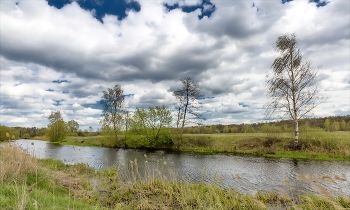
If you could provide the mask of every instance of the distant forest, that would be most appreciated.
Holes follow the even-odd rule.
[[[247,124],[234,124],[224,125],[220,124],[208,126],[200,126],[186,127],[184,133],[189,134],[197,134],[226,133],[244,133],[277,132],[294,132],[294,124],[292,120],[280,120],[282,121],[266,122]],[[334,116],[315,118],[307,118],[299,120],[299,124],[301,131],[310,128],[320,128],[326,131],[350,131],[350,114],[345,116]]]
[[[193,126],[184,128],[184,134],[204,134],[227,133],[270,133],[289,132],[293,132],[293,121],[289,120],[282,120],[280,121],[270,122],[266,122],[247,124],[236,124],[222,125],[222,124],[202,126]],[[309,118],[301,119],[299,122],[301,132],[309,130],[313,128],[319,128],[325,131],[350,131],[350,114],[345,116],[334,116],[315,118]],[[41,128],[33,127],[29,128],[23,127],[8,127],[1,125],[0,134],[0,140],[6,140],[22,138],[32,138],[36,136],[44,136],[46,133],[46,128]],[[77,136],[85,136],[90,135],[95,136],[101,134],[98,128],[97,131],[93,132],[86,130],[80,130],[73,135]]]

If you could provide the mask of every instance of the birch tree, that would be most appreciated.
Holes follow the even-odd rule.
[[[120,136],[124,123],[124,116],[125,112],[124,107],[124,103],[125,99],[123,94],[123,90],[120,85],[116,85],[112,88],[108,88],[108,91],[103,91],[103,95],[101,101],[100,101],[103,106],[101,124],[103,132],[108,134],[114,137],[117,146],[125,146],[125,142],[120,142]]]
[[[181,78],[180,80],[182,84],[181,88],[173,92],[173,96],[174,95],[178,102],[176,109],[177,116],[176,117],[176,126],[179,135],[176,143],[175,144],[179,149],[182,139],[182,135],[184,131],[184,126],[189,123],[194,123],[199,122],[196,120],[205,120],[205,117],[199,113],[194,110],[200,109],[200,103],[197,98],[204,97],[200,94],[200,90],[198,85],[190,76],[185,78]]]
[[[304,117],[309,113],[317,106],[327,99],[320,95],[316,79],[317,75],[317,71],[312,68],[310,60],[303,61],[303,56],[297,46],[296,36],[293,34],[285,34],[278,37],[275,43],[275,50],[280,54],[274,61],[271,67],[273,71],[271,73],[267,73],[266,78],[266,85],[268,88],[267,96],[269,100],[265,105],[265,113],[269,118],[279,113],[281,117],[286,117],[293,120],[295,133],[294,137],[296,147],[299,140],[299,127],[298,120]]]

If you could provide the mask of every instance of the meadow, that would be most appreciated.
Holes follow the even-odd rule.
[[[57,160],[47,159],[36,159],[29,155],[23,150],[10,143],[3,143],[0,147],[0,209],[7,209],[220,209],[327,209],[343,209],[350,208],[350,197],[344,196],[334,196],[324,193],[322,189],[316,195],[301,195],[296,197],[286,192],[259,192],[253,195],[240,193],[233,189],[224,189],[217,185],[213,184],[187,182],[165,177],[156,169],[149,168],[148,176],[140,178],[137,162],[130,162],[134,169],[127,179],[120,174],[116,168],[108,168],[97,172],[83,164],[71,165],[66,165]],[[314,179],[309,175],[298,175],[301,182]],[[335,175],[333,179],[347,179],[344,177]],[[332,180],[332,177],[325,177]],[[284,181],[288,184],[288,180]]]
[[[294,145],[293,133],[289,132],[279,133],[229,133],[207,134],[184,134],[182,144],[180,150],[185,151],[203,152],[208,153],[225,152],[239,154],[249,154],[270,157],[277,157],[310,159],[329,160],[350,160],[350,132],[346,131],[328,132],[320,130],[314,130],[316,131],[304,132],[301,134],[298,146]],[[115,147],[114,141],[103,136],[87,136],[83,137],[75,136],[67,136],[61,144],[66,145],[94,146],[107,147]],[[155,149],[165,149],[176,150],[172,145],[166,145]],[[37,139],[46,140],[42,138],[35,138]]]

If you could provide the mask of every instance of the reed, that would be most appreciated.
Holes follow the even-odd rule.
[[[11,143],[5,143],[0,145],[0,209],[95,209],[95,205],[90,205],[88,197],[92,195],[88,189],[83,187],[84,183],[87,184],[82,178],[78,176],[81,166],[74,166],[70,167],[70,173],[64,173],[61,171],[54,171],[48,168],[41,166],[40,160],[35,159],[24,150]]]
[[[24,150],[18,148],[13,145],[2,144],[0,150],[0,160],[2,165],[1,169],[0,192],[0,209],[153,209],[265,209],[343,209],[350,208],[350,197],[333,195],[329,189],[316,188],[317,194],[294,197],[292,189],[279,193],[269,192],[259,192],[255,195],[244,194],[232,189],[224,189],[218,184],[194,183],[177,180],[173,171],[168,168],[172,164],[163,159],[159,160],[154,164],[149,162],[146,155],[144,163],[137,160],[130,162],[130,173],[121,173],[115,168],[109,168],[95,172],[90,168],[82,164],[74,165],[66,165],[59,161],[53,160],[37,160],[26,154]],[[346,176],[341,174],[323,175],[296,174],[298,180],[306,184],[317,186],[325,182],[339,185],[347,183]],[[213,177],[220,182],[220,173]],[[287,186],[291,185],[288,179],[283,181]],[[241,177],[235,176],[239,180]]]

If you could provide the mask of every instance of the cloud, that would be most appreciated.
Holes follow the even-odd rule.
[[[250,111],[248,107],[244,107],[240,105],[236,104],[224,104],[224,105],[219,111],[220,113],[225,114],[237,114],[246,112]]]
[[[108,13],[100,16],[100,22],[93,11],[82,6],[79,2],[72,2],[59,9],[42,0],[33,2],[20,0],[18,6],[12,1],[0,1],[0,50],[1,86],[0,123],[10,125],[46,126],[49,113],[55,110],[61,110],[66,120],[77,119],[86,126],[98,127],[100,105],[98,103],[104,90],[118,84],[122,86],[126,95],[131,94],[125,101],[128,108],[164,105],[171,107],[177,102],[171,93],[181,86],[179,78],[190,76],[198,83],[204,96],[211,97],[201,100],[203,108],[199,111],[209,116],[208,122],[252,122],[261,120],[261,108],[265,100],[266,89],[264,85],[266,72],[271,71],[271,65],[277,54],[273,49],[275,40],[282,33],[296,33],[301,50],[306,60],[311,60],[313,67],[323,66],[319,70],[319,77],[321,93],[333,97],[315,111],[315,116],[342,114],[347,112],[350,103],[343,98],[349,94],[349,86],[350,52],[348,47],[350,31],[349,1],[331,1],[323,7],[305,0],[287,2],[258,0],[254,1],[223,1],[219,0],[205,1],[138,1],[141,9],[137,12],[124,10],[117,15]],[[181,9],[165,10],[164,3],[181,7],[199,7],[190,11]],[[215,11],[206,16],[202,15],[212,9],[215,4]],[[18,122],[10,121],[18,118]]]

